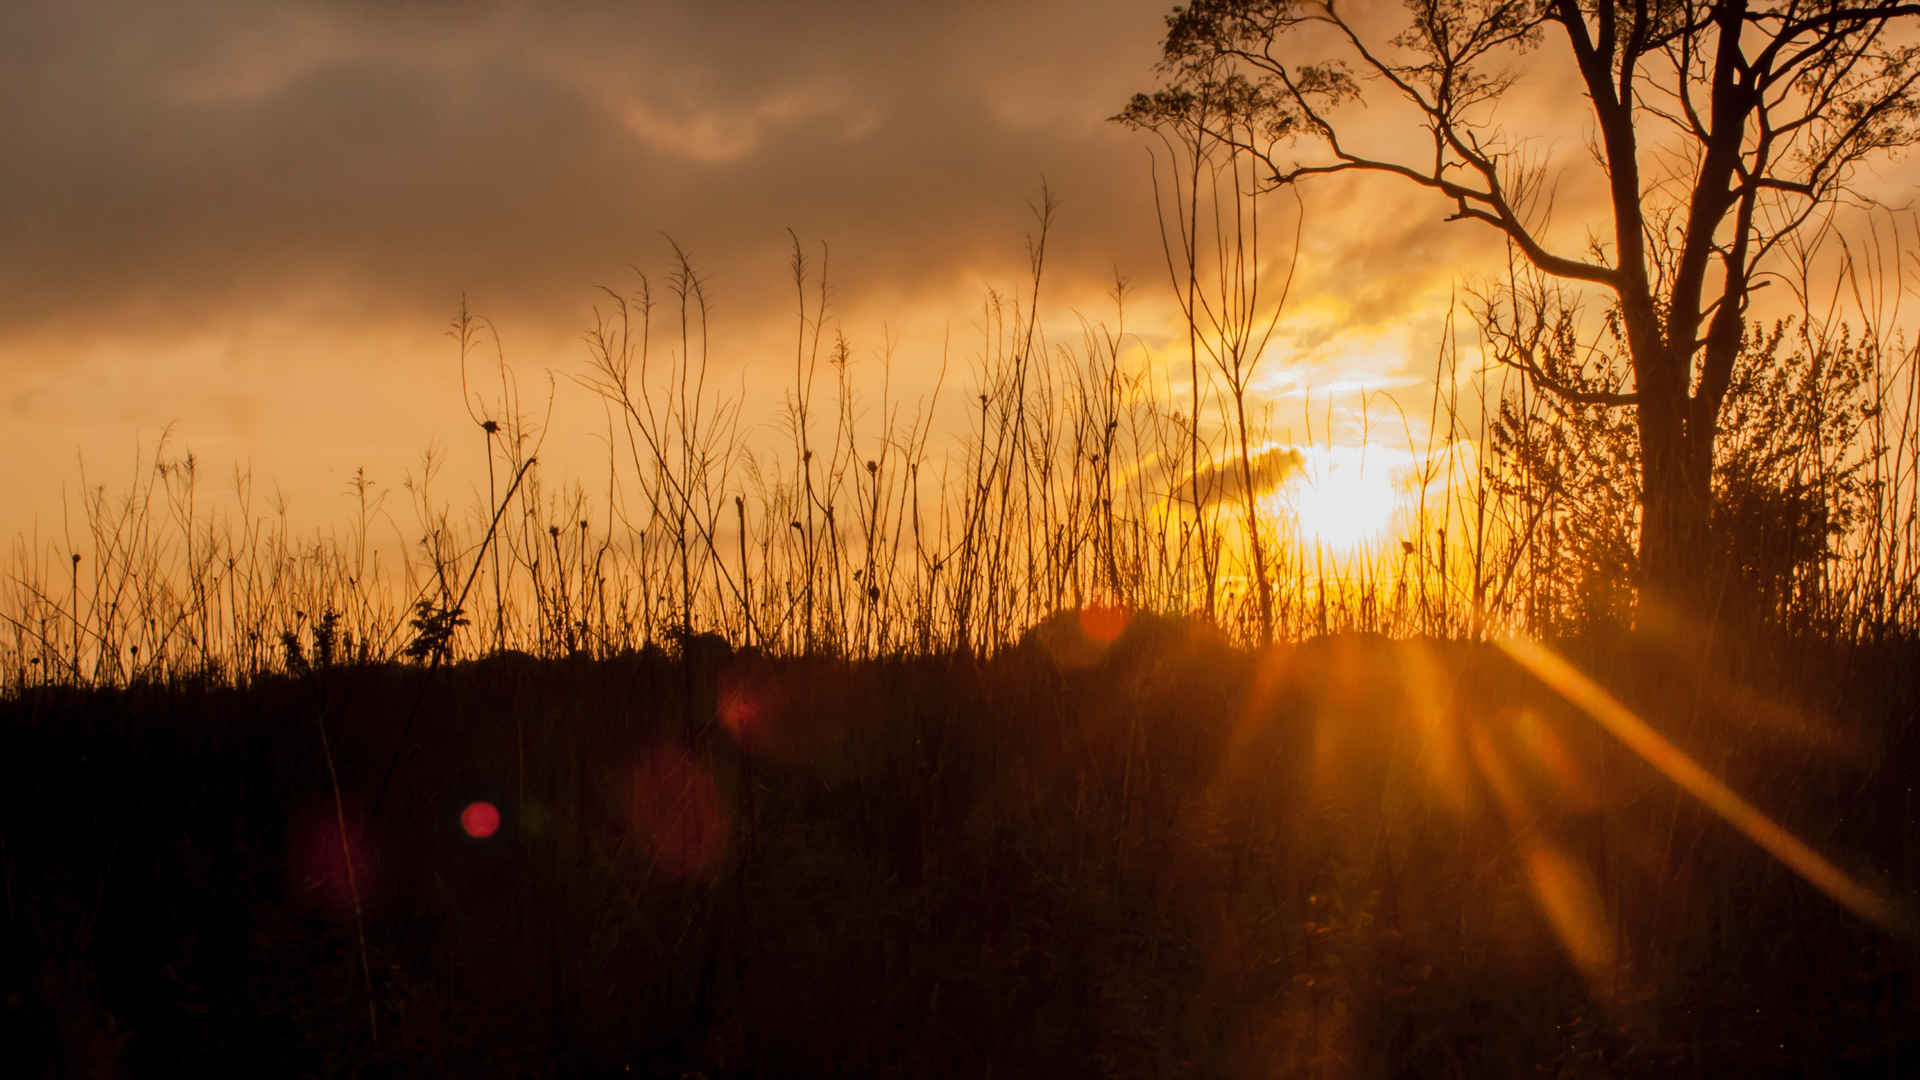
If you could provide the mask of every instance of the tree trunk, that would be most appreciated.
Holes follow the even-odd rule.
[[[1690,423],[1687,398],[1664,401],[1644,396],[1637,412],[1640,437],[1642,473],[1640,559],[1642,597],[1680,613],[1697,613],[1708,599],[1713,547],[1708,541],[1711,502],[1712,424]]]

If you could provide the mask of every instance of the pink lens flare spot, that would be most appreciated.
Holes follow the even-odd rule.
[[[649,851],[656,866],[670,876],[684,879],[704,877],[715,871],[726,853],[733,824],[731,813],[712,774],[679,748],[661,747],[637,764],[632,771],[628,809],[631,823]]]
[[[475,801],[466,806],[460,816],[461,827],[468,836],[477,839],[486,839],[496,834],[501,822],[500,812],[492,803],[484,801]]]
[[[351,917],[356,905],[367,906],[377,894],[378,878],[371,842],[357,807],[349,806],[340,811],[331,805],[318,805],[307,808],[295,817],[289,826],[288,871],[294,895],[336,917]]]

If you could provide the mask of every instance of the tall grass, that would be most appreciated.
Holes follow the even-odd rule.
[[[793,240],[794,362],[778,440],[741,428],[744,390],[721,386],[711,352],[709,289],[684,249],[672,247],[665,277],[605,291],[580,370],[550,392],[544,417],[526,404],[498,331],[462,304],[450,328],[463,398],[481,437],[449,453],[482,457],[490,478],[485,503],[456,511],[434,486],[447,458],[430,452],[402,486],[403,511],[361,471],[353,478],[354,518],[332,533],[296,532],[283,505],[259,500],[252,475],[236,472],[215,499],[199,460],[165,433],[114,487],[85,472],[63,535],[15,539],[0,615],[0,679],[13,690],[49,682],[107,686],[181,679],[233,680],[346,662],[446,659],[508,649],[549,656],[688,649],[708,634],[775,653],[868,657],[1000,650],[1058,608],[1098,605],[1205,617],[1242,641],[1351,631],[1478,637],[1498,628],[1559,633],[1621,614],[1594,599],[1593,553],[1567,550],[1568,530],[1604,514],[1631,553],[1632,503],[1598,481],[1554,487],[1495,452],[1489,428],[1502,416],[1524,434],[1567,430],[1569,419],[1515,365],[1498,363],[1503,343],[1448,317],[1425,415],[1381,394],[1303,401],[1304,439],[1274,440],[1271,414],[1249,417],[1246,380],[1271,311],[1187,308],[1193,347],[1218,370],[1150,354],[1126,328],[1128,285],[1117,281],[1106,317],[1080,316],[1074,339],[1048,337],[1046,251],[1055,208],[1048,196],[1035,209],[1028,278],[1017,290],[986,294],[959,410],[941,399],[958,379],[951,357],[896,359],[890,345],[870,372],[828,307],[828,259]],[[1815,552],[1791,563],[1794,586],[1766,614],[1849,638],[1881,638],[1914,630],[1920,532],[1920,346],[1904,331],[1905,224],[1853,245],[1837,288],[1821,299],[1808,288],[1789,348],[1811,374],[1797,382],[1815,416],[1854,419],[1846,439],[1814,438],[1796,472],[1824,506],[1839,506],[1851,481],[1861,498]],[[1335,408],[1361,416],[1368,453],[1393,474],[1400,503],[1390,527],[1357,544],[1330,547],[1294,518],[1292,498],[1331,460]],[[549,477],[538,458],[556,392],[593,393],[608,407],[608,461],[600,479]],[[940,368],[929,400],[897,400],[890,373],[900,363]],[[1822,380],[1840,356],[1861,376],[1836,390]],[[957,433],[935,424],[950,413],[966,417]],[[1299,467],[1266,469],[1266,454]]]

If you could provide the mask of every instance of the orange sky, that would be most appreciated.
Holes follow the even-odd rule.
[[[1020,285],[1030,201],[1043,175],[1062,202],[1042,305],[1064,342],[1079,311],[1101,319],[1115,270],[1136,283],[1130,324],[1150,346],[1168,337],[1170,302],[1154,224],[1145,139],[1104,119],[1153,81],[1165,0],[959,4],[729,2],[692,4],[192,0],[166,5],[15,0],[0,10],[0,94],[13,106],[0,115],[0,372],[0,451],[8,458],[0,532],[56,535],[84,459],[90,479],[123,488],[135,453],[171,424],[175,446],[195,450],[213,490],[249,462],[263,491],[279,486],[309,526],[346,515],[345,481],[357,465],[393,488],[430,443],[449,450],[456,506],[479,459],[445,328],[463,291],[499,328],[530,397],[553,371],[559,395],[547,460],[566,475],[595,461],[597,409],[566,377],[582,370],[596,284],[624,284],[630,264],[663,273],[666,232],[690,250],[715,297],[715,364],[749,392],[748,422],[769,422],[790,369],[793,317],[786,228],[832,249],[833,310],[869,373],[891,339],[899,394],[924,389],[944,341],[952,343],[949,394],[964,393],[986,287]],[[1264,386],[1275,396],[1276,437],[1300,426],[1300,392],[1329,386],[1397,388],[1419,416],[1452,281],[1498,251],[1487,230],[1443,222],[1447,207],[1389,183],[1336,180],[1308,189],[1309,228],[1299,285]],[[1595,224],[1577,182],[1562,196],[1558,220],[1580,230]],[[1566,106],[1519,95],[1505,107],[1518,127]],[[1541,143],[1548,156],[1581,152],[1577,127]]]

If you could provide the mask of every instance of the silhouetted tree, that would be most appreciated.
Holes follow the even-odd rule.
[[[1593,388],[1559,381],[1523,350],[1509,357],[1537,386],[1572,404],[1630,408],[1639,448],[1641,526],[1638,551],[1643,583],[1676,601],[1697,601],[1709,559],[1715,441],[1747,329],[1748,299],[1784,243],[1835,203],[1863,158],[1915,142],[1920,4],[1866,0],[1407,0],[1398,19],[1373,7],[1293,0],[1198,0],[1168,16],[1161,90],[1136,96],[1122,115],[1140,122],[1181,113],[1203,97],[1216,112],[1261,125],[1260,153],[1276,185],[1343,171],[1392,175],[1453,202],[1452,219],[1477,221],[1498,230],[1533,266],[1553,277],[1602,292],[1618,320],[1632,385]],[[1551,194],[1540,162],[1494,120],[1499,99],[1515,86],[1521,56],[1532,66],[1563,63],[1577,75],[1581,108],[1593,117],[1591,156],[1605,184],[1613,226],[1570,253],[1547,233]],[[1346,106],[1359,102],[1366,87],[1364,124]],[[1216,135],[1232,139],[1233,123],[1221,122]]]
[[[1189,427],[1189,489],[1200,547],[1209,546],[1208,505],[1218,495],[1237,495],[1245,522],[1245,539],[1257,606],[1259,643],[1270,643],[1275,629],[1274,591],[1264,530],[1259,519],[1255,456],[1247,406],[1251,386],[1289,295],[1297,266],[1305,210],[1297,205],[1292,240],[1284,261],[1269,266],[1262,236],[1260,158],[1239,149],[1259,136],[1244,125],[1227,141],[1210,135],[1213,113],[1203,94],[1177,116],[1165,112],[1139,117],[1123,114],[1121,121],[1155,132],[1161,147],[1153,156],[1153,185],[1166,267],[1187,330],[1193,423]],[[1216,491],[1219,469],[1203,467],[1200,453],[1201,363],[1203,353],[1226,385],[1223,409],[1231,438],[1237,441],[1232,482]],[[1215,572],[1208,560],[1205,612],[1215,616]],[[1169,173],[1164,184],[1160,175],[1163,156]]]
[[[1836,542],[1867,508],[1873,450],[1860,436],[1877,403],[1869,381],[1878,343],[1857,339],[1843,323],[1808,333],[1805,315],[1749,327],[1731,373],[1714,450],[1709,555],[1714,565],[1701,598],[1737,619],[1808,629],[1836,613],[1824,575]],[[1501,401],[1489,432],[1496,490],[1519,501],[1529,515],[1530,621],[1542,630],[1569,630],[1625,619],[1632,598],[1622,586],[1632,565],[1636,505],[1642,498],[1640,457],[1629,408],[1620,405],[1569,402],[1552,395],[1513,394]],[[1629,377],[1619,315],[1611,312],[1599,346],[1584,345],[1574,334],[1572,311],[1514,304],[1504,318],[1529,328],[1530,347],[1541,367],[1564,384],[1588,391],[1614,390]],[[1494,351],[1521,347],[1496,336]],[[1481,309],[1482,326],[1494,321]]]

